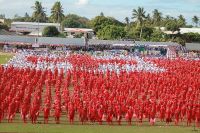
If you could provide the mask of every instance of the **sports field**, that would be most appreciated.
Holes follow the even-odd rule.
[[[188,127],[184,124],[186,122],[180,123],[180,125],[175,127],[173,123],[170,123],[172,124],[167,126],[166,127],[165,122],[162,122],[158,121],[155,126],[150,126],[148,121],[144,121],[142,125],[137,125],[137,122],[133,122],[133,125],[129,126],[126,122],[123,121],[121,126],[117,125],[116,121],[111,125],[107,125],[105,121],[102,125],[98,125],[98,123],[93,124],[89,122],[83,125],[81,125],[81,123],[77,121],[79,119],[77,118],[76,117],[76,122],[72,125],[68,124],[70,123],[66,121],[66,116],[62,113],[61,119],[61,123],[59,124],[55,124],[54,118],[50,116],[49,123],[50,124],[43,124],[43,122],[42,117],[44,116],[39,117],[37,124],[31,124],[31,121],[27,121],[27,124],[24,124],[20,118],[20,114],[18,113],[16,114],[16,118],[12,123],[8,123],[7,120],[3,120],[0,124],[0,133],[198,133],[200,132],[200,128],[192,127],[194,126]]]
[[[2,123],[0,125],[0,133],[187,133],[200,132],[200,130],[195,131],[194,132],[192,127],[174,127],[156,126],[152,127],[148,126],[111,126],[105,125],[101,126],[95,125],[67,125],[59,124],[61,125],[51,124],[46,125],[40,124],[35,124],[37,125],[17,123],[12,124]]]
[[[0,64],[4,64],[8,61],[10,61],[8,60],[14,56],[14,54],[10,53],[4,53],[0,52]]]

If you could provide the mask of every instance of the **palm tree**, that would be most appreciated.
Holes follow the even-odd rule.
[[[160,26],[160,22],[162,21],[162,13],[160,12],[156,9],[153,11],[153,23],[158,26],[159,24]]]
[[[172,16],[168,15],[166,15],[163,19],[161,25],[165,27],[165,26],[167,23],[173,21],[171,20],[175,20]]]
[[[152,23],[152,19],[150,15],[151,14],[147,14],[146,18],[146,22],[151,25]]]
[[[140,40],[142,36],[143,27],[143,23],[146,18],[145,13],[146,15],[146,10],[145,12],[143,7],[138,7],[137,11],[135,8],[133,11],[132,15],[132,19],[136,19],[136,21],[139,27],[140,25],[141,29],[140,34]]]
[[[192,19],[193,23],[197,25],[195,26],[197,27],[199,22],[199,18],[196,16],[195,15]]]
[[[137,23],[141,26],[142,26],[143,22],[146,17],[145,15],[146,11],[145,12],[143,7],[138,7],[137,11],[135,8],[133,11],[132,15],[132,19],[136,19]]]
[[[178,18],[178,22],[181,27],[185,26],[186,24],[186,20],[183,15],[179,15]]]
[[[55,3],[52,8],[51,11],[51,17],[50,15],[51,20],[55,23],[55,22],[60,23],[61,23],[64,17],[64,10],[63,12],[62,4],[58,1],[56,2]]]
[[[33,20],[39,22],[46,22],[47,21],[47,17],[43,7],[42,8],[42,3],[38,1],[36,1],[35,4],[36,5],[32,7],[34,10],[32,17]]]
[[[127,26],[129,26],[130,21],[128,17],[126,17],[125,20]]]
[[[101,11],[100,16],[104,16],[104,13],[102,12]]]
[[[26,12],[24,16],[24,18],[25,22],[29,22],[30,21],[30,17],[28,13]]]

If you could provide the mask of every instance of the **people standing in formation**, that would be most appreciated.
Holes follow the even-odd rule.
[[[49,117],[55,117],[55,123],[59,124],[61,118],[65,114],[66,121],[73,125],[77,119],[82,124],[89,122],[102,124],[105,122],[110,125],[117,123],[119,126],[124,121],[131,125],[136,121],[138,125],[142,125],[144,121],[148,120],[151,126],[156,125],[156,121],[161,121],[167,124],[173,123],[178,126],[183,121],[188,127],[194,122],[199,128],[200,120],[200,61],[196,60],[174,59],[176,60],[146,58],[146,59],[131,58],[130,56],[120,58],[113,56],[106,58],[97,59],[89,55],[81,55],[73,54],[62,58],[56,57],[49,58],[47,57],[43,58],[34,54],[26,54],[26,56],[22,55],[18,55],[20,58],[15,57],[7,66],[0,66],[0,122],[6,119],[11,123],[15,118],[16,113],[20,113],[24,123],[30,120],[34,125],[38,120],[39,116],[43,117],[44,123],[49,123]],[[12,65],[13,62],[21,64]],[[23,64],[20,59],[25,59]],[[102,70],[102,66],[107,69]],[[34,63],[33,67],[30,66]]]

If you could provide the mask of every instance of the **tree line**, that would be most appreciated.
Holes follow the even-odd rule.
[[[180,14],[179,16],[173,17],[168,15],[164,17],[163,13],[156,9],[151,13],[146,12],[142,6],[132,10],[132,17],[125,17],[124,22],[122,22],[112,17],[106,16],[102,12],[97,16],[91,20],[85,17],[79,16],[75,14],[71,14],[65,15],[62,4],[58,1],[54,3],[53,7],[51,9],[51,13],[49,17],[46,13],[46,9],[45,9],[40,1],[36,1],[33,7],[32,5],[33,12],[31,16],[27,13],[22,17],[15,14],[14,19],[5,19],[7,27],[12,21],[33,22],[41,22],[60,23],[62,27],[77,28],[92,28],[99,39],[109,40],[130,39],[145,41],[170,41],[177,42],[184,45],[186,41],[187,42],[200,42],[200,34],[194,33],[180,34],[180,28],[188,28],[197,27],[200,25],[200,21],[198,16],[193,16],[192,21],[194,25],[188,25],[184,16]],[[161,31],[161,27],[165,27],[165,30],[171,31],[171,34],[166,34]],[[0,18],[5,18],[5,15],[0,15]],[[5,26],[4,27],[6,30]]]

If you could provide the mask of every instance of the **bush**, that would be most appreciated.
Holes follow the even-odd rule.
[[[61,33],[57,36],[61,38],[66,38],[66,35],[63,33]]]
[[[99,30],[97,34],[97,35],[99,39],[108,40],[116,40],[124,38],[126,35],[126,33],[123,27],[118,26],[114,25],[108,25],[106,26],[102,29]]]
[[[0,31],[1,29],[8,30],[9,30],[9,27],[6,25],[0,23]]]
[[[183,34],[184,37],[186,41],[187,42],[200,42],[200,34],[198,33],[187,33]]]
[[[42,34],[44,37],[56,37],[60,34],[58,30],[55,26],[47,26],[49,27],[45,27]]]

